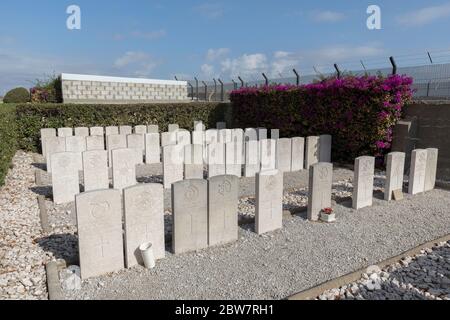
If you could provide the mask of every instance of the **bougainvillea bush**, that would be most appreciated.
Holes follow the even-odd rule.
[[[234,125],[238,127],[255,127],[278,128],[282,136],[286,137],[331,134],[333,138],[333,161],[353,162],[354,158],[364,155],[370,155],[381,157],[390,150],[393,136],[393,128],[402,115],[402,108],[412,100],[412,78],[405,76],[393,75],[388,77],[376,76],[365,76],[361,77],[349,76],[341,79],[331,78],[319,82],[301,86],[281,85],[256,88],[244,88],[231,92],[231,98],[233,111]]]

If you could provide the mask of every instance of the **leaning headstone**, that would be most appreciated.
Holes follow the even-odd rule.
[[[168,128],[168,132],[175,132],[179,130],[180,128],[178,124],[169,124]]]
[[[147,132],[150,133],[159,133],[159,126],[157,125],[149,125],[147,128]]]
[[[276,169],[277,149],[277,141],[272,139],[264,139],[259,141],[260,156],[261,162],[261,171],[269,171],[274,170]]]
[[[90,130],[90,136],[104,136],[104,128],[102,127],[91,127]]]
[[[145,243],[151,243],[155,260],[163,259],[165,256],[164,219],[164,197],[162,184],[142,184],[124,189],[123,195],[124,203],[125,246],[125,255],[126,267],[130,268],[138,264],[142,265],[144,264],[139,247]]]
[[[426,166],[425,183],[425,188],[424,186],[425,191],[430,191],[434,189],[435,188],[436,180],[437,169],[438,155],[438,149],[434,148],[428,148],[427,151],[427,162]]]
[[[122,149],[127,148],[127,137],[124,135],[108,135],[106,138],[106,145],[108,152],[109,165],[111,166],[112,164],[112,156],[111,151],[117,149]]]
[[[208,174],[208,178],[220,175],[224,175],[226,173],[225,158],[225,144],[219,143],[215,143],[207,145],[207,160]]]
[[[406,157],[405,153],[401,152],[392,152],[387,155],[387,163],[386,178],[384,190],[384,200],[388,201],[392,200],[393,194],[394,191],[399,190],[401,193],[403,188],[404,175],[405,157]]]
[[[230,142],[226,144],[225,148],[226,148],[225,152],[226,156],[225,165],[226,163],[226,175],[233,175],[238,177],[242,177],[243,153],[242,155],[243,144],[241,140],[237,142]]]
[[[163,132],[161,135],[161,146],[163,147],[171,145],[176,145],[177,139],[176,132]]]
[[[145,140],[144,135],[138,134],[132,134],[127,136],[127,148],[132,149],[134,149],[138,155],[138,164],[142,164],[143,163],[143,159],[145,148]]]
[[[308,220],[312,221],[316,221],[319,219],[320,213],[323,209],[331,207],[332,180],[333,170],[333,165],[330,163],[318,163],[309,167],[309,177],[308,200],[308,207],[307,212]]]
[[[82,279],[85,279],[102,275],[120,270],[124,268],[124,256],[122,226],[122,210],[121,195],[118,190],[101,190],[84,193],[76,196],[76,207],[77,225],[81,275]]]
[[[154,164],[161,163],[161,154],[160,139],[160,135],[157,133],[150,133],[145,135],[145,154],[146,164]]]
[[[331,163],[332,138],[332,136],[330,135],[321,135],[319,138],[319,162],[327,162]]]
[[[320,138],[317,136],[311,136],[306,138],[306,142],[305,161],[305,169],[308,169],[313,165],[319,162],[319,142]]]
[[[89,128],[85,127],[76,127],[75,130],[75,136],[78,136],[85,137],[89,136]]]
[[[239,180],[237,176],[223,175],[214,177],[208,180],[208,243],[210,246],[232,242],[238,240],[238,202]]]
[[[86,151],[87,150],[86,141],[86,137],[82,136],[69,136],[71,137],[66,137],[66,151],[69,152],[73,152],[78,154],[78,167],[81,172],[82,169],[82,155],[81,157],[82,152]]]
[[[144,135],[147,134],[147,126],[143,125],[137,125],[139,126],[135,126],[134,131],[135,135],[136,134]]]
[[[138,162],[136,151],[132,149],[116,149],[112,151],[112,161],[113,183],[113,188],[117,190],[123,190],[123,189],[137,184],[136,175],[136,166]]]
[[[126,125],[122,126],[119,126],[119,134],[124,135],[131,135],[132,133],[132,126]]]
[[[184,179],[203,179],[203,145],[197,145],[188,145],[184,146]]]
[[[61,137],[66,137],[73,136],[73,128],[58,128],[58,136]]]
[[[256,140],[250,140],[245,143],[245,153],[244,172],[244,176],[247,177],[254,177],[256,173],[260,171],[259,147],[259,142]]]
[[[355,159],[354,175],[353,188],[353,195],[352,200],[354,209],[360,209],[366,207],[371,206],[373,202],[373,186],[374,180],[375,158],[368,156],[363,156]]]
[[[411,162],[410,171],[408,192],[411,196],[425,191],[426,166],[427,164],[427,150],[421,149],[417,149],[412,151],[411,158]]]
[[[173,221],[173,229],[172,240],[173,252],[176,254],[203,249],[208,246],[208,224],[207,201],[207,180],[185,180],[177,182],[172,185],[172,199]]]
[[[66,150],[66,142],[65,137],[58,137],[54,136],[52,137],[48,137],[44,138],[44,143],[46,147],[46,152],[45,156],[46,160],[47,170],[48,173],[51,173],[51,155],[55,153],[65,152]]]
[[[165,189],[170,189],[172,184],[179,181],[183,180],[184,176],[184,163],[183,165],[184,157],[184,146],[176,145],[171,145],[163,148],[163,183]]]
[[[176,132],[176,141],[178,145],[183,145],[183,146],[191,144],[191,135],[189,131],[181,130],[180,130]]]
[[[56,129],[52,128],[49,128],[45,129],[41,129],[41,143],[42,155],[45,157],[47,153],[46,145],[44,141],[45,141],[45,138],[51,137],[55,137],[57,136],[57,132]]]
[[[100,150],[105,150],[105,142],[104,137],[99,135],[94,135],[96,136],[92,136],[86,137],[86,147],[87,151]]]
[[[96,190],[109,189],[108,162],[107,151],[103,150],[94,150],[92,151],[87,151],[82,153],[83,165],[84,187],[85,192]]]
[[[295,137],[291,139],[292,141],[292,150],[291,171],[293,172],[300,171],[304,169],[304,165],[305,143],[305,139],[301,137]]]
[[[266,171],[256,174],[256,201],[255,224],[255,232],[258,234],[262,234],[283,228],[282,227],[283,205],[282,203],[283,199],[283,173],[277,170],[273,170],[271,171]]]
[[[227,129],[226,128],[226,122],[217,122],[216,126],[217,130]]]
[[[291,170],[292,154],[292,143],[291,139],[285,138],[278,140],[276,145],[277,145],[276,149],[277,169],[281,172],[290,172]]]
[[[53,200],[56,205],[73,202],[75,199],[75,195],[80,194],[79,177],[79,167],[78,154],[70,152],[63,152],[61,153],[55,153],[51,155],[52,179]]]
[[[115,126],[109,126],[105,128],[105,134],[106,136],[113,135],[118,135],[119,133],[119,127]]]

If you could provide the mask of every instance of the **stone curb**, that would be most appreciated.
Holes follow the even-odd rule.
[[[47,209],[44,196],[41,195],[37,197],[37,198],[39,209],[40,217],[41,227],[44,233],[49,233],[51,230],[48,220],[48,216]]]
[[[48,294],[49,300],[64,300],[64,298],[62,290],[60,283],[58,272],[59,268],[58,262],[54,261],[50,261],[52,262],[47,263],[46,267],[47,285]]]
[[[335,288],[339,288],[343,286],[361,279],[363,274],[366,272],[368,265],[367,267],[329,281],[323,283],[311,288],[288,297],[284,300],[310,300],[314,299],[320,295],[324,292]],[[450,234],[439,238],[425,243],[391,258],[389,258],[376,264],[380,269],[382,269],[399,261],[408,256],[413,256],[419,254],[421,250],[432,247],[439,243],[444,242],[450,241]]]

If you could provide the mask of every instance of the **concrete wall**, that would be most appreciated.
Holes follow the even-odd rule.
[[[178,102],[189,101],[186,81],[155,80],[149,79],[107,77],[86,75],[66,74],[62,74],[62,85],[63,99],[64,103],[131,103],[154,102]]]
[[[450,179],[450,101],[428,101],[426,102],[418,102],[406,107],[406,113],[403,121],[398,124],[394,131],[393,151],[401,151],[406,152],[408,156],[414,148],[439,148],[438,169],[438,178]],[[406,160],[409,161],[409,156]],[[409,168],[409,162],[407,163]]]

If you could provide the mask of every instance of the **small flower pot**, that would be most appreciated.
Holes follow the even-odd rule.
[[[155,268],[156,264],[152,246],[152,243],[148,242],[143,244],[139,247],[143,260],[144,264],[147,269],[151,269]]]
[[[330,214],[321,213],[320,216],[321,221],[329,223],[334,222],[336,221],[336,217],[334,213]]]

